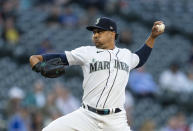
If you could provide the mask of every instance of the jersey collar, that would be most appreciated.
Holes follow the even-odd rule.
[[[115,48],[112,50],[108,50],[111,52],[115,53],[119,50],[118,49],[115,45]]]

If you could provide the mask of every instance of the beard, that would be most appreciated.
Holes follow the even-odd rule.
[[[101,41],[97,40],[93,40],[94,43],[97,48],[99,48],[104,49],[104,45]]]

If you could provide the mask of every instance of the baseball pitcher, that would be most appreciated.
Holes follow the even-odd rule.
[[[103,17],[97,19],[95,25],[86,27],[88,30],[93,32],[92,40],[95,46],[83,46],[75,49],[71,51],[64,51],[64,53],[58,54],[54,54],[32,55],[30,58],[30,63],[33,71],[40,72],[44,77],[54,78],[59,76],[63,74],[65,70],[64,69],[65,66],[79,65],[82,67],[83,73],[84,78],[82,87],[84,91],[82,99],[82,107],[75,111],[69,114],[59,118],[55,120],[43,129],[43,131],[130,131],[129,125],[127,124],[126,113],[124,109],[125,97],[125,88],[128,81],[130,71],[135,68],[142,66],[147,60],[151,52],[154,45],[154,42],[157,36],[161,35],[164,31],[163,27],[164,25],[162,21],[156,21],[152,27],[152,31],[150,35],[143,46],[137,51],[133,53],[128,49],[121,49],[116,46],[115,41],[118,36],[116,23],[112,19]]]

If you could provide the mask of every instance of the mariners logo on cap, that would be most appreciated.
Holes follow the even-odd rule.
[[[110,29],[113,30],[113,28],[114,27],[110,26]]]
[[[98,19],[97,19],[95,24],[97,25],[99,23],[100,19],[99,17]]]

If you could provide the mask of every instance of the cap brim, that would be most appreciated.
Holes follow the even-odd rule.
[[[92,30],[96,29],[107,30],[98,26],[87,26],[86,29],[90,31],[94,31]]]

